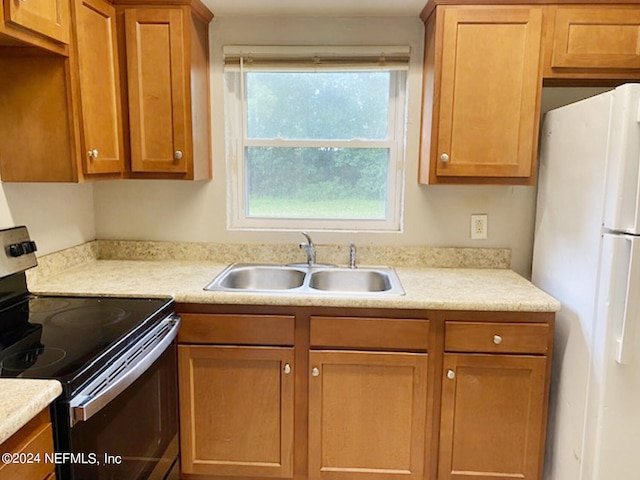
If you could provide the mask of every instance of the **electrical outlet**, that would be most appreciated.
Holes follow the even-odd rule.
[[[478,240],[487,239],[488,215],[486,214],[472,214],[471,217],[471,223],[470,227],[471,233],[471,239]]]

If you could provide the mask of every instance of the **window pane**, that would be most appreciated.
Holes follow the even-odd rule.
[[[385,219],[387,207],[387,185],[389,158],[389,150],[385,148],[323,148],[249,147],[245,149],[247,188],[247,217],[307,218],[362,219]]]
[[[357,71],[351,72],[246,72],[247,128],[247,136],[251,139],[282,139],[345,140],[357,138],[371,140],[387,140],[389,108],[390,72]]]

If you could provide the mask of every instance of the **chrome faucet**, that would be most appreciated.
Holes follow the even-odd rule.
[[[349,243],[349,260],[348,267],[352,269],[356,269],[356,247],[354,243]]]
[[[306,239],[308,243],[300,243],[299,246],[300,249],[304,250],[307,256],[307,262],[310,267],[316,265],[316,251],[315,246],[312,240],[309,235],[305,232],[300,232]]]

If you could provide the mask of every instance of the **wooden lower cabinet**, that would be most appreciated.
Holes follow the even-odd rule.
[[[462,312],[304,307],[215,306],[207,314],[195,311],[201,306],[177,306],[183,320],[179,336],[179,366],[182,474],[183,480],[279,479],[316,480],[541,480],[545,437],[554,319],[554,313],[490,312]]]
[[[311,374],[309,385],[309,479],[338,480],[358,479],[377,480],[407,479],[416,480],[423,478],[425,463],[425,438],[427,386],[427,354],[376,352],[312,351],[309,355]]]
[[[535,480],[540,478],[546,419],[546,386],[547,358],[522,355],[482,355],[444,354],[443,369],[438,480],[462,480],[469,479],[505,480],[510,479]]]
[[[52,426],[50,420],[49,410],[45,409],[37,415],[19,430],[0,445],[0,453],[21,454],[28,456],[39,456],[40,461],[31,463],[21,462],[10,463],[0,462],[0,480],[55,480],[54,465],[50,462],[45,461],[45,454],[52,455],[53,451],[53,441]]]
[[[293,476],[293,434],[294,388],[293,373],[294,353],[292,348],[212,346],[204,345],[179,345],[180,418],[181,422],[181,461],[183,473],[221,476],[272,477],[289,478]]]

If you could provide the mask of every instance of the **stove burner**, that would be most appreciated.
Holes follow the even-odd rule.
[[[22,371],[26,369],[35,370],[50,366],[62,360],[66,355],[66,351],[59,348],[53,348],[39,347],[18,352],[5,358],[0,364],[0,370],[4,370],[18,372]]]
[[[80,307],[63,311],[55,314],[49,319],[50,324],[60,327],[68,327],[84,329],[91,329],[97,327],[103,327],[115,324],[125,319],[128,315],[126,310],[118,307],[111,307],[103,305],[90,306]]]
[[[28,308],[29,312],[34,313],[42,313],[55,311],[60,310],[69,306],[70,302],[68,300],[61,298],[37,298],[30,302]]]

